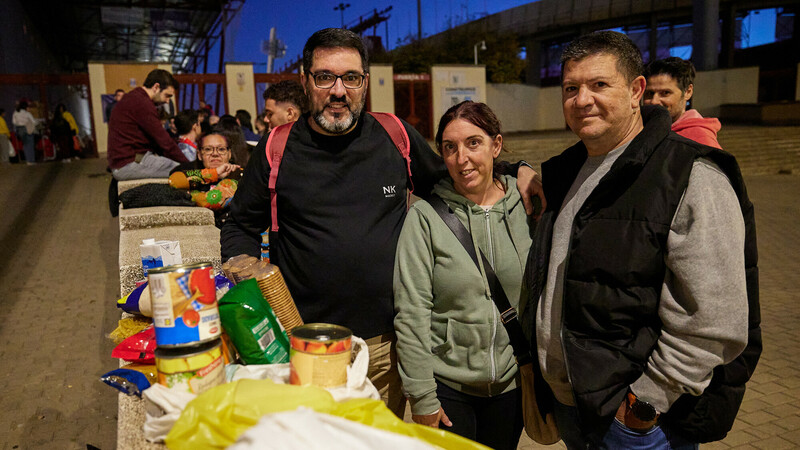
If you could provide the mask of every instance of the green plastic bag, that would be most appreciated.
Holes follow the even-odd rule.
[[[289,362],[289,342],[286,332],[281,326],[271,307],[265,299],[255,279],[248,279],[236,285],[221,298],[218,303],[220,316],[222,325],[236,348],[244,364],[276,364]]]
[[[171,449],[224,448],[234,443],[242,433],[257,423],[263,415],[282,411],[293,410],[300,406],[308,407],[318,412],[330,414],[380,429],[416,438],[443,449],[487,450],[485,446],[447,431],[416,424],[405,423],[394,415],[381,401],[369,399],[355,399],[337,403],[326,390],[313,386],[299,386],[278,384],[268,380],[254,380],[244,379],[215,387],[203,393],[189,403],[165,439],[166,446]]]

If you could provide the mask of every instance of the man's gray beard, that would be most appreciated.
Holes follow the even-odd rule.
[[[313,116],[315,121],[323,130],[333,134],[342,134],[349,130],[356,120],[356,118],[360,115],[364,105],[363,102],[355,111],[349,110],[349,116],[344,120],[336,122],[332,122],[324,117],[324,109]]]

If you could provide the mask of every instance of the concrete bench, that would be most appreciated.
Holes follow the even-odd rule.
[[[118,195],[132,188],[151,183],[168,184],[168,178],[150,178],[146,179],[138,179],[134,180],[118,181]]]
[[[215,222],[213,211],[203,207],[165,206],[158,206],[156,207],[120,209],[119,214],[119,226],[121,232],[139,229],[144,229],[168,226],[213,226]]]
[[[132,229],[121,231],[119,249],[120,295],[124,295],[131,291],[135,286],[136,281],[142,279],[144,275],[141,263],[140,245],[143,239],[152,238],[158,240],[176,240],[180,242],[182,259],[184,264],[188,264],[200,262],[212,262],[215,271],[221,271],[221,253],[219,241],[220,232],[214,225],[204,225],[202,226],[167,226],[154,228]]]

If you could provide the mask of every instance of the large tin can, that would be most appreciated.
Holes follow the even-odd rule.
[[[220,337],[221,325],[217,302],[213,269],[211,263],[195,263],[197,264],[176,265],[152,269],[148,272],[149,290],[150,288],[157,347],[182,347],[210,341]]]
[[[321,387],[334,387],[341,386],[347,383],[347,368],[351,359],[351,342],[352,332],[347,328],[341,326],[321,323],[313,323],[297,327],[292,330],[290,342],[290,383],[296,385],[313,385]]]
[[[224,360],[221,340],[217,339],[192,347],[170,348],[156,348],[155,353],[156,366],[158,373],[158,383],[169,388],[191,393],[198,394],[225,382]]]

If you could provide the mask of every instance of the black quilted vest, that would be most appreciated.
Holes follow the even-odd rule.
[[[583,205],[575,218],[566,265],[564,292],[563,346],[570,380],[584,430],[590,439],[601,437],[610,424],[630,385],[641,376],[658,339],[662,325],[658,315],[659,298],[666,270],[664,256],[670,225],[687,185],[693,162],[700,157],[710,158],[726,173],[739,199],[746,227],[745,248],[750,333],[747,348],[735,361],[716,368],[710,385],[701,396],[683,395],[662,418],[676,432],[693,442],[707,442],[722,439],[731,428],[743,396],[745,383],[752,374],[761,352],[760,314],[758,296],[757,250],[753,211],[735,158],[726,152],[704,146],[670,132],[670,117],[663,108],[643,107],[645,127],[618,159]],[[586,150],[581,142],[541,165],[548,209],[539,223],[526,274],[530,295],[522,320],[535,347],[535,310],[546,276],[553,224],[566,194],[586,158]],[[548,410],[552,393],[537,388],[541,409]]]

